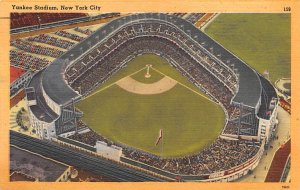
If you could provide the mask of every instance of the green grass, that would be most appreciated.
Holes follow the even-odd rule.
[[[217,105],[203,98],[182,86],[177,84],[174,88],[165,93],[148,96],[135,94],[128,92],[115,85],[112,86],[89,98],[82,101],[77,105],[80,110],[84,112],[83,121],[96,131],[114,141],[120,142],[149,152],[160,155],[160,146],[155,146],[155,142],[160,128],[164,129],[163,156],[168,157],[181,156],[197,152],[213,142],[218,136],[224,125],[224,117],[221,108]]]
[[[285,14],[280,13],[276,14],[222,14],[217,17],[205,30],[206,33],[255,69],[262,74],[265,70],[269,70],[270,74],[270,79],[273,83],[278,79],[285,77],[290,78],[291,72],[291,67],[290,48],[291,44],[290,39],[290,14]]]
[[[146,78],[145,75],[147,72],[147,68],[145,68],[145,69],[131,76],[131,78],[135,79],[137,81],[148,84],[156,82],[160,80],[164,77],[163,75],[150,68],[149,70],[149,74],[152,76],[150,78]]]
[[[140,76],[136,77],[134,73],[140,70],[146,69],[146,64],[150,64],[156,69],[168,76],[176,80],[194,90],[200,93],[202,93],[199,89],[184,77],[173,67],[164,59],[154,54],[144,54],[142,55],[137,57],[129,62],[125,68],[121,69],[118,73],[114,75],[103,84],[98,87],[95,91],[101,90],[102,89],[129,75],[133,75],[138,81],[143,80],[143,70],[142,72],[138,72]],[[203,95],[205,95],[204,92]]]
[[[144,55],[132,61],[127,67],[120,71],[108,81],[111,86],[79,102],[76,106],[84,113],[83,120],[93,129],[109,139],[155,154],[165,157],[176,157],[188,155],[196,153],[214,141],[220,133],[224,125],[224,121],[225,117],[222,109],[216,104],[190,90],[178,83],[175,87],[168,91],[160,94],[150,95],[140,95],[131,93],[122,89],[113,83],[113,82],[138,70],[144,66],[143,61],[154,59],[159,60],[162,62],[151,63],[155,68],[162,72],[170,74],[183,83],[197,89],[167,63],[162,59],[153,55]],[[158,136],[160,127],[164,130],[163,153],[161,155],[161,144],[155,147],[155,142]],[[144,76],[139,73],[145,73],[145,69],[132,75],[140,80],[144,80]],[[151,74],[158,73],[151,70]],[[102,89],[104,87],[99,87],[98,90]]]

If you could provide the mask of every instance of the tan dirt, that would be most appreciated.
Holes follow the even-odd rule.
[[[126,77],[115,83],[118,85],[118,86],[127,91],[132,93],[146,95],[159,94],[167,91],[173,88],[177,83],[178,82],[168,77],[165,77],[158,81],[150,84],[147,84],[137,81],[130,77]]]

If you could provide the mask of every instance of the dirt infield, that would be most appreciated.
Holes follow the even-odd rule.
[[[167,91],[173,88],[177,83],[178,82],[168,77],[164,77],[160,80],[156,82],[149,84],[142,83],[133,79],[134,78],[129,77],[125,77],[117,82],[116,83],[118,86],[127,91],[132,93],[146,95],[159,94]]]

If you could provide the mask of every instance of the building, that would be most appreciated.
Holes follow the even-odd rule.
[[[14,66],[10,66],[10,95],[11,97],[15,95],[19,91],[24,88],[31,78],[31,73],[30,71],[26,71],[20,68]]]
[[[71,174],[71,168],[70,166],[48,158],[44,157],[40,155],[14,146],[10,146],[10,171],[11,175],[10,176],[11,180],[16,181],[33,181],[56,182],[60,182],[67,181]]]

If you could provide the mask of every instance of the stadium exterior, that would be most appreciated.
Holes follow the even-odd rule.
[[[268,143],[273,134],[277,125],[277,112],[278,98],[275,89],[271,83],[241,60],[212,39],[202,32],[192,24],[178,17],[170,15],[155,13],[147,13],[143,14],[135,14],[118,18],[108,23],[99,29],[58,58],[46,68],[35,74],[29,84],[26,90],[27,103],[30,116],[31,123],[36,130],[39,136],[43,139],[51,139],[56,137],[61,134],[76,130],[76,124],[78,120],[83,114],[73,105],[90,92],[81,93],[81,89],[73,89],[71,86],[72,82],[80,77],[75,75],[71,76],[70,67],[86,58],[93,60],[97,58],[92,54],[96,51],[101,52],[97,49],[100,45],[107,47],[110,51],[109,41],[116,45],[117,41],[111,40],[113,36],[117,36],[117,32],[129,26],[136,27],[141,26],[137,31],[131,31],[137,35],[129,39],[147,36],[156,36],[173,42],[182,47],[187,54],[200,64],[202,59],[200,55],[200,49],[215,65],[222,70],[217,73],[207,69],[214,77],[231,91],[234,95],[231,101],[231,105],[240,109],[244,113],[231,121],[239,125],[244,124],[252,127],[248,129],[239,129],[237,134],[230,134],[223,131],[219,138],[234,140],[240,139],[259,142],[261,143],[260,148],[256,155],[241,166],[225,171],[219,172],[204,176],[200,178],[198,176],[182,177],[187,180],[214,181],[232,181],[248,173],[248,171],[254,169],[258,164],[264,149],[264,145]],[[223,105],[212,95],[196,82],[191,79],[190,80],[215,101],[219,103],[223,108],[226,115],[226,124],[228,123],[229,117]],[[145,30],[142,26],[152,24],[168,27],[169,31],[165,31],[158,29],[157,31]],[[132,57],[125,60],[119,65],[117,69],[111,70],[111,74],[104,78],[98,85],[122,68]],[[189,72],[180,68],[180,64],[174,62],[171,58],[166,58],[170,63],[183,74],[188,76]],[[133,57],[143,53],[145,52],[137,52]],[[228,74],[226,77],[222,75],[223,71]],[[186,44],[185,38],[189,40],[189,44]],[[171,174],[163,173],[174,178]],[[104,56],[109,55],[109,50]],[[149,169],[149,166],[143,168]]]

